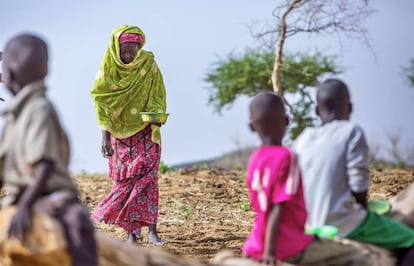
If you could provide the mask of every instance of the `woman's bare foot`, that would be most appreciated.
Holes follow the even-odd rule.
[[[167,242],[163,240],[161,240],[156,232],[150,231],[148,234],[148,244],[154,245],[157,246],[162,246],[166,244],[167,244]]]
[[[128,243],[133,244],[137,242],[137,235],[133,233],[129,233],[128,236],[127,244]]]

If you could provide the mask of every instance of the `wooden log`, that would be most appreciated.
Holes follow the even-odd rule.
[[[406,188],[397,195],[389,200],[391,204],[391,210],[389,216],[396,220],[409,226],[410,227],[414,228],[414,184],[412,184]]]
[[[63,230],[59,222],[51,217],[41,213],[36,212],[33,214],[32,229],[25,233],[23,242],[13,239],[8,239],[8,231],[11,220],[16,211],[13,207],[0,210],[0,265],[7,266],[53,266],[57,265],[62,266],[71,266],[71,259],[66,248],[66,243]]]
[[[209,266],[214,264],[203,262],[171,254],[161,248],[155,247],[150,248],[131,244],[112,238],[102,233],[97,232],[96,235],[96,239],[98,244],[99,258],[99,266],[132,266],[136,265],[145,266],[163,266],[161,265],[170,266]]]
[[[396,265],[396,259],[390,251],[374,246],[375,245],[364,244],[346,239],[335,239],[334,241],[338,242],[344,245],[349,245],[355,247],[358,251],[362,253],[366,256],[370,266],[392,266]],[[263,265],[259,263],[246,258],[239,257],[235,256],[232,252],[228,250],[224,250],[219,252],[211,261],[216,265],[229,266],[258,266]],[[321,264],[305,264],[309,266],[328,265],[333,265],[328,262]],[[283,263],[279,266],[294,266],[291,264]],[[356,265],[350,263],[346,265]]]
[[[62,227],[60,223],[55,219],[42,213],[34,212],[31,230],[25,233],[23,242],[8,238],[8,231],[11,219],[15,213],[16,209],[12,207],[0,210],[0,266],[71,266],[71,259],[66,247],[67,247]],[[133,266],[137,265],[146,266],[209,266],[213,264],[174,255],[160,248],[147,248],[142,246],[129,244],[123,241],[118,240],[99,232],[95,234],[98,247],[99,258],[99,266]]]
[[[61,224],[56,220],[44,214],[35,212],[33,218],[32,229],[26,232],[23,242],[8,239],[8,230],[11,219],[15,212],[15,208],[0,209],[0,266],[71,266],[71,259],[66,249],[66,245],[63,230]],[[227,251],[220,252],[209,262],[204,262],[172,254],[160,248],[156,247],[149,248],[138,245],[133,245],[113,238],[97,231],[95,235],[98,247],[99,259],[99,266],[132,266],[136,265],[145,266],[210,266],[214,265],[231,266],[256,266],[261,264],[247,259],[234,256],[231,252]],[[395,265],[395,261],[390,252],[371,245],[367,245],[348,240],[341,239],[337,240],[348,245],[352,245],[365,252],[366,256],[368,256],[373,266],[390,266]],[[283,264],[283,266],[293,266],[289,264]]]
[[[235,256],[233,252],[229,250],[223,250],[219,252],[211,259],[211,261],[214,265],[231,266],[262,266],[264,265],[260,263],[247,258],[239,257]],[[278,266],[294,266],[294,265],[286,263],[282,263],[282,264]]]

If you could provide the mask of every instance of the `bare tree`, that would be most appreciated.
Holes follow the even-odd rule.
[[[401,163],[404,165],[409,165],[413,163],[414,163],[414,147],[411,145],[402,145],[402,140],[400,132],[395,130],[396,131],[389,131],[386,133],[386,137],[388,141],[388,146],[384,147],[389,155],[393,161],[397,163]]]
[[[379,161],[380,161],[380,152],[381,148],[380,145],[376,142],[371,142],[369,145],[369,154],[370,162],[375,163]]]
[[[390,131],[386,133],[386,136],[389,144],[387,148],[386,149],[388,153],[392,158],[395,162],[402,162],[404,161],[404,157],[400,149],[400,147],[401,135],[396,131]]]
[[[284,45],[287,38],[300,33],[317,34],[337,34],[340,43],[341,34],[349,38],[360,40],[371,49],[371,43],[367,36],[368,31],[362,22],[374,11],[368,4],[369,0],[282,0],[285,2],[277,7],[272,11],[275,18],[274,24],[268,25],[257,33],[252,29],[253,35],[267,45],[272,47],[276,47],[276,54],[273,67],[272,78],[273,90],[283,98],[285,88],[283,88],[280,78]],[[292,108],[288,105],[291,110]]]

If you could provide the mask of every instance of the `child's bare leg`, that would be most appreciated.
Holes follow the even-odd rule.
[[[154,245],[165,245],[167,242],[163,240],[160,239],[157,232],[156,228],[156,224],[150,224],[149,227],[148,239],[148,243]]]

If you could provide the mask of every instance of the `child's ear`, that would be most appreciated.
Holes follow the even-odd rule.
[[[289,116],[286,115],[285,118],[285,125],[288,126],[290,122]]]
[[[17,81],[16,80],[16,76],[14,72],[10,69],[6,68],[8,69],[5,69],[5,73],[2,74],[2,81],[13,95],[17,95],[17,94],[19,91],[20,87]]]
[[[319,109],[318,111],[318,107],[316,104],[315,109],[315,113],[318,115],[316,116],[320,116]]]
[[[349,110],[349,114],[351,114],[353,110],[353,106],[351,102],[349,104],[349,108],[348,106]]]
[[[255,132],[256,131],[253,124],[250,122],[249,123],[249,127],[252,132]]]

